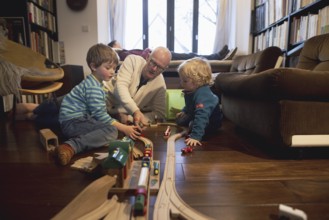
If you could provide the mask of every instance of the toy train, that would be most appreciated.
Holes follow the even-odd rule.
[[[147,202],[148,196],[148,187],[150,171],[150,157],[146,157],[144,156],[142,160],[142,166],[138,183],[138,186],[135,193],[135,201],[133,209],[133,212],[134,216],[144,216],[146,213]]]
[[[133,215],[136,216],[143,216],[146,214],[148,194],[149,181],[151,166],[153,162],[153,150],[150,144],[151,143],[145,143],[145,147],[143,153],[143,157],[141,161],[141,170],[139,179],[136,191],[135,192],[135,200],[133,208]],[[157,173],[159,173],[158,167],[157,169]],[[156,166],[159,167],[159,165]]]

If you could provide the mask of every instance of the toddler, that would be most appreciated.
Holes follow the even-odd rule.
[[[187,145],[193,147],[198,145],[201,146],[201,141],[205,134],[216,131],[221,126],[222,114],[219,104],[219,100],[217,96],[213,94],[210,88],[210,85],[212,81],[212,74],[210,65],[206,59],[200,58],[193,58],[183,62],[178,68],[178,71],[181,85],[183,89],[185,104],[181,112],[176,114],[176,123],[181,126],[190,126],[189,136],[185,141]]]

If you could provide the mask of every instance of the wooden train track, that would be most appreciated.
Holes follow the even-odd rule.
[[[92,183],[88,186],[65,207],[65,208],[52,218],[52,220],[63,219],[87,219],[119,219],[142,220],[148,220],[149,213],[144,216],[134,217],[131,213],[131,205],[126,202],[118,202],[118,198],[114,195],[110,201],[107,197],[108,193],[116,181],[115,177],[105,175]],[[167,147],[167,151],[166,166],[163,177],[154,208],[153,217],[154,220],[169,220],[173,218],[179,218],[193,220],[210,220],[211,218],[195,210],[184,202],[180,197],[176,191],[175,184],[175,167],[176,163],[175,152],[175,141],[185,135],[186,131],[184,130],[183,132],[172,135],[168,138]],[[144,137],[140,137],[139,140],[146,144],[153,145],[152,141]],[[177,126],[174,124],[162,123],[158,125]],[[149,204],[147,204],[147,212],[148,212]],[[148,199],[149,197],[149,190],[148,192]]]
[[[116,178],[106,175],[96,180],[89,185],[81,192],[61,211],[57,215],[52,218],[52,220],[60,220],[65,219],[70,220],[83,218],[91,213],[95,213],[93,211],[99,207],[103,207],[108,205],[108,201],[107,196],[109,191],[116,182]]]
[[[167,143],[167,153],[166,164],[164,174],[159,191],[157,197],[154,209],[153,218],[155,220],[169,220],[173,218],[180,218],[192,220],[208,220],[212,218],[205,215],[195,210],[184,202],[180,197],[177,192],[175,186],[175,171],[176,167],[175,145],[175,141],[185,135],[186,131],[181,132],[170,136]]]

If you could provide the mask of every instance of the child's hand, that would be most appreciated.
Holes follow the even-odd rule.
[[[123,133],[127,136],[133,139],[134,140],[141,135],[141,128],[139,126],[133,125],[132,126],[124,125],[123,129],[122,130]]]
[[[186,145],[189,146],[194,147],[198,146],[202,146],[201,142],[195,139],[191,138],[187,138],[185,141]]]
[[[177,113],[176,114],[176,118],[179,118],[184,116],[186,114],[183,112],[179,112]]]

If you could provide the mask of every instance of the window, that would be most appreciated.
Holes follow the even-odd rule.
[[[153,48],[160,45],[163,45],[176,52],[196,52],[205,54],[212,53],[216,28],[216,21],[218,13],[217,8],[218,0],[132,0],[127,0],[127,13],[125,33],[125,48],[133,49],[134,48]]]
[[[143,0],[127,0],[126,15],[127,15],[125,29],[124,33],[125,41],[125,48],[133,49],[138,48],[138,49],[143,48]]]

